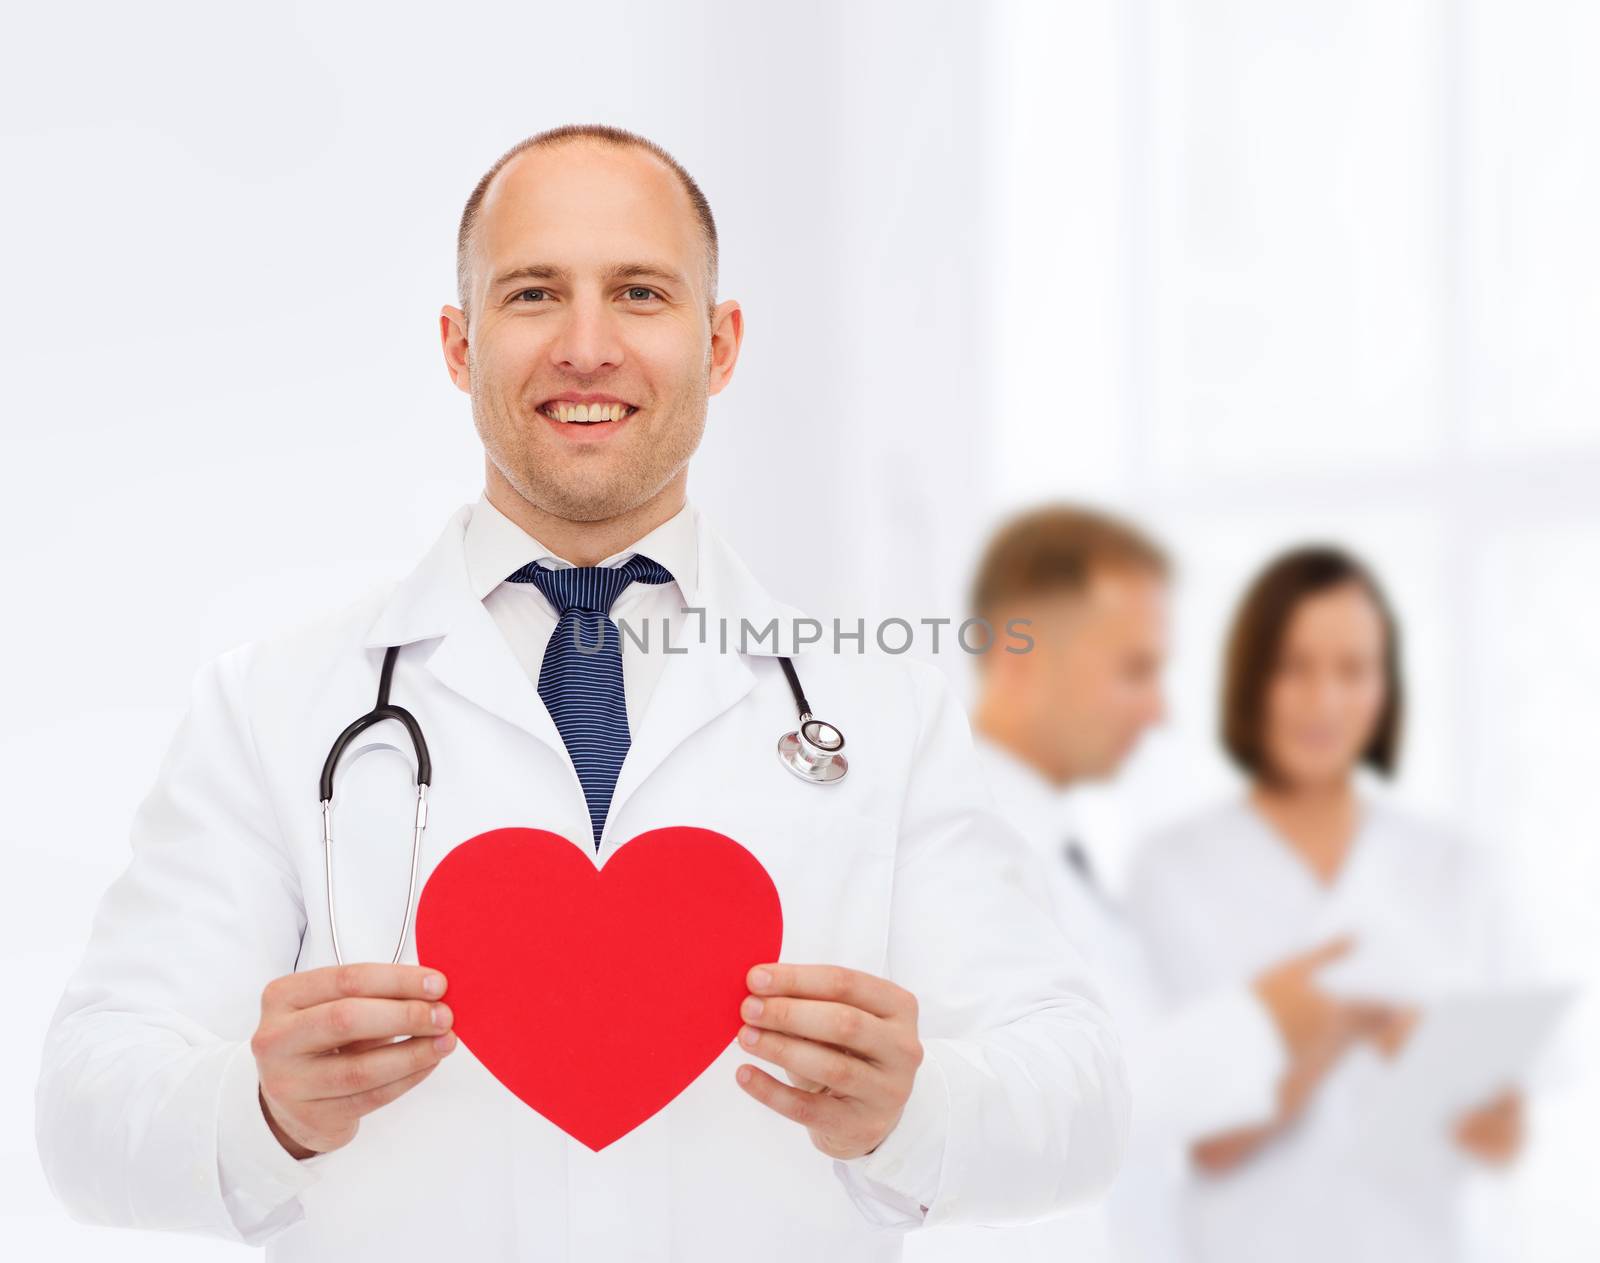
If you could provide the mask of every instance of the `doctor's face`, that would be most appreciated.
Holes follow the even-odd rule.
[[[1349,778],[1374,736],[1386,703],[1385,630],[1382,615],[1365,588],[1356,583],[1345,583],[1301,599],[1290,617],[1266,693],[1263,738],[1267,762],[1276,775],[1295,787],[1331,786]]]
[[[1015,658],[1016,667],[1027,674],[1025,694],[1030,700],[1033,749],[1054,777],[1064,782],[1091,781],[1112,777],[1132,752],[1143,732],[1165,714],[1162,675],[1168,644],[1167,584],[1161,576],[1141,568],[1118,566],[1098,569],[1082,592],[1038,599],[1025,615],[1032,619],[1033,652]]]
[[[708,314],[706,247],[689,197],[671,170],[646,151],[579,141],[523,152],[502,168],[488,190],[473,235],[470,313],[446,306],[440,324],[452,378],[471,395],[475,424],[493,468],[533,507],[569,522],[599,522],[633,511],[661,496],[681,501],[687,465],[703,434],[708,401],[731,377],[743,326],[737,303],[727,301]]]

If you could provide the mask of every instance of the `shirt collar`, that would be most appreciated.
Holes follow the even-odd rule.
[[[519,568],[538,560],[559,569],[574,565],[558,555],[498,510],[483,492],[474,506],[466,527],[464,543],[470,587],[475,599],[484,599]],[[688,501],[678,512],[625,549],[597,563],[605,567],[620,566],[636,554],[642,554],[664,566],[675,578],[684,606],[695,607],[699,588],[698,559],[699,513]]]
[[[483,612],[482,595],[475,595],[466,556],[465,536],[475,505],[463,502],[452,514],[433,543],[407,574],[394,582],[382,584],[372,595],[377,608],[361,642],[366,649],[381,649],[449,635],[465,609]],[[805,611],[775,599],[752,574],[723,535],[701,510],[689,507],[697,550],[691,562],[686,563],[678,581],[680,592],[693,597],[693,609],[704,609],[709,617],[725,620],[737,637],[744,622],[757,632],[738,651],[749,656],[800,655],[821,652],[814,641],[800,642],[799,626],[807,620]],[[526,553],[517,553],[509,565],[525,564]],[[503,577],[512,571],[492,568],[487,573]],[[495,580],[487,579],[484,594],[493,589]],[[776,628],[775,637],[761,629]]]

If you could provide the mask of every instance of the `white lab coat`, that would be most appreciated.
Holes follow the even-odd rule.
[[[597,857],[580,785],[549,714],[495,623],[465,582],[463,505],[412,573],[326,618],[223,654],[196,674],[190,707],[132,824],[132,862],[100,902],[86,956],[68,984],[46,1038],[37,1093],[37,1138],[49,1184],[77,1219],[264,1241],[275,1263],[442,1258],[628,1263],[762,1259],[893,1260],[906,1230],[926,1222],[1027,1220],[1100,1193],[1113,1175],[1125,1137],[1127,1097],[1116,1039],[1079,958],[1061,937],[1028,877],[1032,856],[997,815],[976,771],[965,717],[934,669],[902,659],[804,651],[794,660],[810,700],[847,734],[850,775],[830,788],[803,784],[779,765],[774,746],[796,715],[770,641],[749,655],[719,651],[718,618],[787,628],[796,611],[769,598],[710,525],[700,521],[699,593],[709,631],[665,663],[622,769]],[[785,961],[835,963],[890,977],[918,996],[925,1055],[902,1120],[873,1154],[837,1163],[816,1150],[804,1129],[745,1095],[733,1072],[750,1058],[731,1045],[667,1107],[598,1154],[560,1131],[504,1089],[462,1044],[416,1089],[365,1118],[349,1146],[298,1163],[276,1144],[259,1110],[250,1040],[269,979],[331,963],[316,782],[333,736],[372,706],[383,650],[400,644],[391,700],[416,714],[430,745],[434,773],[421,879],[457,844],[493,827],[525,824],[561,833],[602,866],[626,840],[660,825],[697,824],[736,838],[764,864],[782,899]],[[389,959],[406,889],[411,785],[394,754],[359,757],[335,793],[341,940],[354,958]]]
[[[1488,855],[1451,833],[1411,815],[1375,790],[1364,793],[1362,822],[1347,859],[1330,888],[1322,885],[1245,798],[1230,802],[1166,831],[1143,850],[1130,876],[1129,903],[1164,981],[1179,998],[1255,974],[1274,962],[1348,933],[1355,939],[1362,976],[1386,978],[1390,997],[1415,999],[1431,990],[1505,977],[1507,924],[1501,886]],[[1364,1102],[1386,1072],[1386,1062],[1368,1044],[1359,1044],[1325,1078],[1300,1121],[1240,1167],[1221,1176],[1191,1175],[1183,1217],[1201,1263],[1350,1263],[1452,1263],[1464,1256],[1458,1232],[1462,1180],[1470,1162],[1441,1140],[1428,1163],[1402,1168],[1363,1157]]]
[[[1133,1096],[1130,1141],[1125,1161],[1107,1200],[1030,1225],[997,1229],[971,1226],[932,1227],[907,1238],[905,1263],[1106,1263],[1179,1263],[1187,1256],[1176,1224],[1188,1144],[1219,1129],[1264,1123],[1275,1111],[1278,1082],[1287,1067],[1287,1054],[1272,1018],[1244,982],[1227,984],[1172,1005],[1166,1002],[1116,892],[1106,886],[1107,865],[1073,791],[1060,791],[1018,757],[981,734],[975,739],[981,763],[1001,809],[1036,850],[1059,925],[1089,961],[1122,1040]],[[1064,848],[1069,837],[1085,848],[1098,875],[1092,882],[1067,861]]]

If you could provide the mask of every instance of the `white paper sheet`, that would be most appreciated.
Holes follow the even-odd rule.
[[[1425,1002],[1419,1023],[1369,1096],[1361,1127],[1364,1143],[1396,1160],[1409,1160],[1423,1150],[1446,1145],[1457,1120],[1466,1112],[1487,1104],[1505,1090],[1524,1082],[1577,993],[1571,986],[1551,985],[1513,989],[1463,990],[1439,995]]]

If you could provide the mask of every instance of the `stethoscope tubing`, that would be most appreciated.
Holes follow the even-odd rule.
[[[338,761],[349,744],[365,730],[380,722],[393,719],[405,726],[413,745],[417,767],[416,777],[417,793],[410,864],[410,875],[403,922],[391,963],[399,963],[411,930],[419,868],[421,839],[427,823],[427,795],[431,780],[431,758],[419,723],[410,712],[388,702],[394,666],[400,645],[387,648],[381,672],[376,704],[372,710],[349,724],[337,737],[326,758],[319,782],[325,864],[325,882],[330,932],[336,963],[344,964],[338,937],[333,856],[332,817],[333,782]]]

